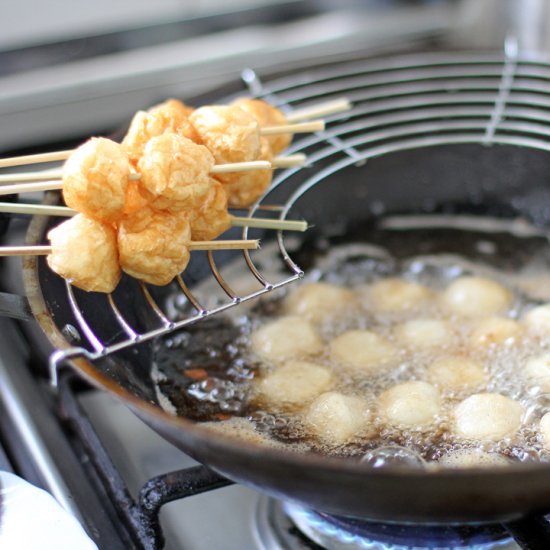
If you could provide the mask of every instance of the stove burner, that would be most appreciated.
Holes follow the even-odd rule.
[[[427,526],[408,524],[388,524],[362,521],[357,519],[339,517],[313,511],[295,504],[283,503],[267,497],[261,497],[256,514],[256,537],[261,550],[512,550],[520,548],[500,525]]]

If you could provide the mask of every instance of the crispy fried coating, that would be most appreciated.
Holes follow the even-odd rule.
[[[154,197],[142,187],[139,181],[134,181],[130,180],[127,187],[123,212],[125,215],[134,213],[143,208],[147,207]]]
[[[147,206],[131,215],[123,217],[118,227],[118,246],[121,266],[123,271],[131,276],[151,284],[160,286],[168,284],[175,276],[185,269],[190,259],[188,247],[191,236],[189,221],[185,215],[163,211],[159,211]]]
[[[261,196],[271,183],[272,180],[273,170],[260,170],[233,172],[215,175],[216,179],[222,182],[228,194],[230,206],[237,208],[243,208],[251,205]],[[274,159],[269,145],[266,139],[261,137],[261,151],[258,160],[266,160],[270,162]]]
[[[132,163],[136,164],[143,154],[146,144],[151,138],[159,136],[165,133],[174,133],[197,142],[197,136],[194,129],[189,120],[189,115],[193,112],[192,108],[175,99],[170,99],[145,111],[138,111],[135,115],[123,140],[122,145],[126,151]]]
[[[120,145],[106,138],[91,138],[72,153],[66,162],[63,169],[63,195],[66,205],[90,217],[106,223],[115,222],[121,215],[123,210],[126,190],[130,173],[130,166],[127,156]]]
[[[255,118],[238,107],[230,106],[206,106],[197,109],[190,115],[189,119],[196,131],[201,142],[210,150],[218,164],[253,161],[257,159],[260,152],[260,140],[259,125]]]
[[[212,180],[209,174],[214,164],[214,158],[206,147],[197,144],[186,138],[173,134],[167,133],[151,139],[146,145],[143,157],[139,160],[138,167],[141,174],[140,185],[143,190],[152,195],[151,205],[157,209],[168,209],[172,211],[191,210],[195,208],[204,201],[212,184]]]
[[[205,200],[200,207],[193,210],[190,215],[191,233],[193,240],[213,240],[231,227],[231,217],[228,212],[227,208],[228,202],[227,194],[223,185],[214,180],[211,188]]]
[[[87,217],[82,214],[78,214],[49,231],[48,235],[52,248],[51,254],[47,256],[47,263],[52,270],[75,286],[84,290],[110,293],[116,288],[121,276],[118,256],[116,232],[112,226]]]
[[[258,99],[240,98],[233,102],[232,105],[237,106],[253,116],[258,122],[260,127],[283,125],[289,124],[284,114],[278,109],[266,102]],[[267,137],[273,155],[280,153],[289,146],[293,138],[292,134],[281,134]]]

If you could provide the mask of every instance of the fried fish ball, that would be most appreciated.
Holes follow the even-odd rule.
[[[155,285],[166,285],[187,266],[190,256],[188,248],[191,237],[190,224],[185,216],[164,211],[157,211],[151,208],[145,208],[133,214],[123,217],[118,227],[118,243],[120,258],[120,264],[124,272],[140,280]]]
[[[495,281],[485,278],[473,276],[466,276],[457,279],[447,287],[442,296],[442,304],[452,313],[468,317],[481,317],[493,315],[506,311],[510,306],[512,302],[512,294],[504,287]]]
[[[136,165],[143,154],[147,143],[151,138],[159,136],[165,133],[174,133],[196,142],[197,136],[193,127],[189,120],[189,116],[194,109],[175,99],[170,99],[145,111],[138,111],[132,121],[126,135],[122,141],[122,145],[132,162]]]
[[[221,174],[216,174],[216,179],[223,183],[229,198],[229,203],[232,207],[239,208],[243,208],[251,205],[264,193],[271,183],[273,172],[272,170],[261,169],[259,170],[232,172]],[[261,138],[261,149],[257,160],[263,160],[271,162],[273,158],[269,145],[265,138]]]
[[[304,424],[312,433],[324,443],[338,445],[345,443],[355,436],[368,434],[372,428],[371,421],[372,415],[367,401],[358,397],[347,395],[337,392],[327,392],[319,396],[309,407],[304,417]]]
[[[398,325],[395,330],[395,336],[399,342],[412,349],[427,350],[431,350],[439,348],[449,348],[454,342],[454,336],[450,326],[446,321],[435,319],[414,319]]]
[[[545,353],[528,359],[522,372],[523,376],[531,383],[539,387],[544,391],[550,391],[550,353]]]
[[[250,114],[255,118],[261,127],[275,126],[288,124],[286,117],[282,112],[265,101],[256,99],[240,98],[233,102],[232,105],[236,106]],[[292,140],[292,134],[280,134],[267,137],[271,151],[275,155],[281,152],[289,146]]]
[[[291,361],[278,367],[261,379],[255,387],[255,391],[261,401],[273,406],[288,408],[302,407],[321,393],[329,390],[334,381],[333,376],[329,369],[314,363],[303,361]]]
[[[343,314],[353,308],[354,304],[354,294],[351,290],[327,283],[319,282],[315,283],[309,283],[298,286],[285,300],[284,305],[284,310],[289,314],[302,316],[313,322],[320,322]]]
[[[454,431],[456,435],[468,439],[486,441],[497,441],[507,437],[514,436],[521,426],[523,411],[522,405],[509,397],[494,393],[480,393],[468,397],[457,406],[454,411]]]
[[[127,157],[120,145],[106,138],[92,138],[73,151],[64,165],[62,178],[64,199],[67,206],[97,220],[107,223],[115,222],[122,214],[124,206],[126,190],[130,173],[130,165]]]
[[[129,180],[126,192],[123,213],[125,215],[134,213],[146,207],[148,207],[152,198],[151,194],[144,190],[138,181]]]
[[[428,376],[430,382],[444,388],[451,390],[459,390],[475,388],[487,381],[487,376],[480,364],[475,361],[463,356],[457,355],[447,355],[439,358],[428,367]]]
[[[332,360],[337,363],[345,367],[364,372],[374,372],[382,368],[395,359],[398,355],[396,348],[388,341],[384,338],[372,332],[365,330],[352,330],[346,332],[332,340],[329,345]]]
[[[460,449],[444,455],[438,460],[438,464],[448,468],[471,468],[484,467],[505,466],[510,464],[510,460],[499,454],[485,452],[479,449]]]
[[[413,310],[429,302],[433,295],[432,291],[425,286],[418,283],[412,282],[397,278],[386,278],[374,282],[366,287],[365,294],[368,303],[377,311],[387,313],[395,313]]]
[[[482,320],[476,325],[469,339],[470,344],[475,347],[493,347],[496,345],[511,345],[518,342],[523,335],[524,330],[520,323],[508,318],[494,316]]]
[[[223,185],[214,180],[209,191],[201,205],[190,211],[189,218],[191,226],[191,234],[193,240],[212,240],[219,236],[230,228],[232,224],[232,220],[228,210],[228,199]]]
[[[112,226],[87,217],[82,214],[78,214],[49,231],[48,235],[52,248],[51,254],[47,256],[47,262],[50,268],[73,285],[86,291],[93,291],[109,293],[115,289],[121,277],[121,272],[118,255],[116,233]]]
[[[323,344],[313,325],[305,319],[295,316],[287,316],[268,323],[252,334],[251,343],[252,350],[262,359],[275,362],[292,358],[310,356],[320,353],[323,348]]]
[[[207,106],[196,109],[189,118],[197,133],[200,143],[204,144],[210,151],[218,164],[253,161],[257,159],[261,148],[259,126],[255,118],[238,107],[224,106]]]
[[[546,412],[548,413],[544,414],[540,421],[538,433],[539,440],[541,441],[544,446],[546,450],[550,451],[550,412]]]
[[[534,308],[527,312],[523,317],[522,321],[530,333],[541,336],[546,336],[550,335],[550,304],[545,304]]]
[[[383,420],[390,425],[400,428],[417,428],[432,424],[440,410],[440,395],[436,387],[423,381],[410,381],[392,387],[382,393],[378,399],[378,411]]]
[[[155,209],[177,211],[194,209],[204,201],[212,185],[213,180],[210,176],[210,172],[214,164],[214,158],[206,147],[197,144],[186,138],[173,134],[168,133],[152,138],[147,144],[143,155],[138,162],[138,167],[141,174],[140,186],[152,196],[151,204]]]

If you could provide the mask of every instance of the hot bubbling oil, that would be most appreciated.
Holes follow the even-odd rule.
[[[550,410],[550,393],[527,381],[521,373],[528,359],[550,350],[550,340],[527,333],[510,341],[476,350],[468,348],[474,321],[445,311],[435,299],[419,309],[396,312],[376,311],[368,303],[333,317],[329,316],[317,325],[324,343],[349,330],[368,329],[384,337],[400,349],[398,359],[391,366],[366,375],[334,366],[326,349],[314,358],[315,363],[330,367],[337,377],[331,390],[360,397],[369,403],[374,413],[368,435],[358,436],[337,444],[321,440],[308,430],[302,409],[266,404],[255,393],[253,385],[275,367],[260,361],[251,349],[251,335],[266,323],[280,316],[285,299],[295,290],[290,288],[236,314],[207,320],[157,343],[153,373],[166,410],[202,422],[215,429],[261,443],[301,452],[310,451],[342,457],[354,457],[374,466],[398,462],[416,467],[441,461],[453,466],[453,457],[463,456],[473,449],[486,452],[478,462],[501,464],[504,457],[511,461],[550,460],[538,434],[538,424],[542,415]],[[534,306],[550,300],[550,256],[546,235],[521,222],[479,219],[401,217],[388,219],[367,233],[370,241],[328,245],[323,239],[307,245],[295,251],[297,259],[306,249],[308,259],[307,280],[325,282],[353,290],[359,299],[366,285],[386,277],[395,277],[422,284],[438,294],[460,276],[473,275],[495,280],[513,292],[513,301],[503,316],[516,320]],[[482,364],[487,380],[474,388],[450,389],[441,388],[442,407],[430,425],[408,428],[391,427],[376,411],[377,399],[384,390],[403,382],[429,380],[428,364],[449,353],[465,354]],[[523,406],[522,424],[516,435],[493,441],[464,440],[453,434],[452,411],[467,396],[481,392],[499,393],[513,399]],[[395,326],[417,316],[445,320],[453,327],[454,339],[452,345],[425,350],[404,349],[396,337]],[[240,276],[238,272],[224,274],[229,283]],[[266,247],[263,251],[268,265],[273,251]],[[204,297],[209,295],[208,285],[204,285]]]

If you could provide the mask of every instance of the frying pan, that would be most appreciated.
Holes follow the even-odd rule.
[[[291,500],[326,513],[389,522],[447,523],[452,522],[474,523],[511,521],[530,514],[550,511],[550,464],[523,463],[504,468],[430,471],[392,467],[376,470],[354,461],[268,448],[212,432],[187,419],[170,415],[160,407],[151,376],[152,342],[146,342],[92,362],[78,356],[69,362],[87,381],[122,400],[141,419],[178,448],[232,480],[281,498]],[[463,214],[513,219],[520,217],[544,229],[550,218],[550,154],[542,131],[535,141],[505,134],[493,136],[488,144],[474,121],[472,129],[440,123],[418,131],[413,139],[402,138],[397,144],[381,135],[375,148],[363,149],[356,159],[338,148],[338,157],[319,154],[314,167],[296,172],[265,196],[265,203],[289,203],[289,213],[308,220],[313,226],[308,237],[322,235],[330,242],[345,242],[348,235],[357,235],[357,227],[376,227],[376,212],[382,210],[387,214],[421,214],[437,212],[448,215]],[[36,319],[54,346],[61,349],[84,343],[67,340],[63,327],[78,324],[67,297],[65,283],[49,271],[42,258],[27,258],[24,265],[25,287]],[[95,326],[101,339],[107,342],[120,332],[120,326],[106,312],[106,297],[78,293],[80,309],[91,326]],[[127,319],[144,331],[154,327],[154,319],[137,295],[135,282],[125,278],[115,292]],[[36,217],[29,230],[29,242],[42,243],[50,220]],[[207,271],[199,265],[188,275],[199,283]],[[154,289],[159,302],[169,289]],[[300,85],[313,80],[315,75],[305,75]]]
[[[183,451],[231,479],[283,499],[290,499],[328,513],[386,521],[441,522],[475,522],[508,521],[528,514],[550,510],[550,464],[523,463],[505,468],[431,472],[394,468],[374,470],[352,461],[281,451],[215,434],[184,418],[172,417],[159,407],[150,375],[152,344],[145,343],[126,352],[91,363],[81,357],[70,363],[88,381],[122,400],[147,424]],[[550,154],[532,149],[494,145],[490,147],[464,144],[415,149],[377,158],[363,166],[353,166],[314,186],[295,206],[297,211],[316,226],[315,232],[331,234],[328,228],[339,227],[338,239],[346,238],[341,224],[350,227],[369,218],[364,191],[367,181],[369,201],[382,201],[390,212],[422,212],[427,199],[454,213],[479,212],[482,206],[486,215],[512,217],[519,215],[533,219],[540,215],[541,193],[550,179]],[[76,323],[67,303],[64,283],[51,274],[41,259],[31,258],[25,262],[25,284],[36,319],[55,346],[65,348],[69,346],[60,329],[68,323]],[[83,296],[82,309],[90,320],[100,319],[105,334],[119,330],[114,321],[104,315],[103,296]],[[36,218],[30,230],[31,240],[40,241],[47,226],[47,220]],[[132,281],[123,281],[118,299],[132,303],[135,297]],[[146,328],[150,321],[137,304],[133,311],[134,319]],[[486,191],[481,186],[475,196],[468,193],[472,181],[491,182]]]

